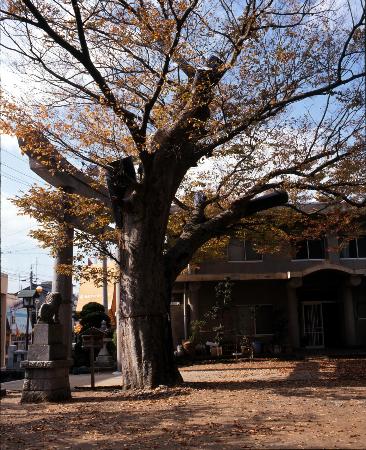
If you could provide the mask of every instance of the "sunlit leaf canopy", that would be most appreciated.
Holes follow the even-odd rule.
[[[364,45],[365,33],[364,2],[275,0],[149,1],[2,1],[3,46],[14,67],[31,88],[19,93],[8,93],[6,131],[29,137],[30,130],[39,129],[57,150],[99,183],[104,185],[104,170],[112,160],[131,154],[137,166],[145,163],[147,155],[159,154],[168,141],[171,149],[183,163],[181,182],[175,193],[182,212],[170,221],[173,236],[178,238],[195,212],[193,193],[199,190],[206,192],[205,218],[213,217],[242,199],[277,189],[286,189],[295,208],[301,203],[317,200],[334,203],[345,201],[352,207],[365,206],[366,190],[364,179],[366,160],[364,136]],[[29,213],[34,195],[57,195],[51,191],[41,193],[35,189],[17,204]],[[72,213],[95,217],[90,206],[80,207],[81,200]],[[111,220],[107,210],[97,220]]]

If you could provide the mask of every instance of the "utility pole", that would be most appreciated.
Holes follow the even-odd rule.
[[[106,314],[108,314],[108,285],[107,266],[107,257],[105,256],[102,257],[103,277],[103,304],[105,311]]]
[[[36,263],[35,276],[36,280],[35,278],[36,283],[38,283],[38,259],[36,256]]]
[[[30,279],[29,277],[30,281],[30,288],[28,289],[32,290],[33,286],[33,273],[32,266],[31,264],[30,273]]]
[[[27,307],[27,312],[26,331],[26,339],[25,346],[27,351],[28,351],[29,339],[29,331],[30,313],[30,309],[28,305]],[[32,290],[33,286],[33,273],[32,266],[31,264],[29,280],[30,285],[29,289]]]

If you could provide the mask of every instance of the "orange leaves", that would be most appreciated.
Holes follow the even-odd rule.
[[[277,61],[287,63],[292,60],[295,59],[296,55],[295,51],[291,50],[287,50],[281,47],[279,47],[276,49],[275,56],[277,60]]]
[[[101,265],[96,265],[88,266],[81,264],[76,264],[74,270],[74,276],[82,282],[92,281],[95,286],[99,287],[103,285],[103,281],[105,276],[105,271]],[[107,283],[116,283],[119,279],[119,267],[115,264],[109,264],[107,270]]]

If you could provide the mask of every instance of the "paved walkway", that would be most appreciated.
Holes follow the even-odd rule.
[[[95,373],[95,387],[108,386],[115,386],[121,384],[121,380],[118,374],[114,375],[110,372]],[[75,386],[80,387],[86,387],[90,386],[90,374],[72,375],[72,373],[69,377],[71,390],[75,390]],[[23,380],[16,380],[7,382],[1,384],[2,389],[6,389],[8,391],[21,391],[23,386]]]

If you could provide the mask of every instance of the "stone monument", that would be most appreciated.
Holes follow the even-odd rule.
[[[58,312],[62,299],[60,293],[50,293],[46,298],[46,303],[43,304],[40,309],[37,323],[34,328],[34,335],[33,342],[29,347],[27,361],[21,362],[21,367],[25,369],[25,376],[21,401],[23,403],[29,403],[49,401],[63,401],[71,399],[69,379],[69,367],[73,364],[71,360],[67,359],[67,351],[66,347],[62,342],[62,336],[63,328],[58,319]]]
[[[106,321],[102,320],[100,329],[105,335],[103,338],[103,346],[100,350],[96,359],[95,364],[97,368],[112,369],[116,368],[115,367],[115,363],[107,348],[107,346],[108,342],[112,342],[113,339],[107,337],[107,331]]]
[[[103,338],[103,346],[99,352],[95,362],[96,362],[96,367],[98,368],[111,369],[115,369],[115,363],[113,358],[110,354],[107,348],[107,344],[112,341],[112,338]]]

